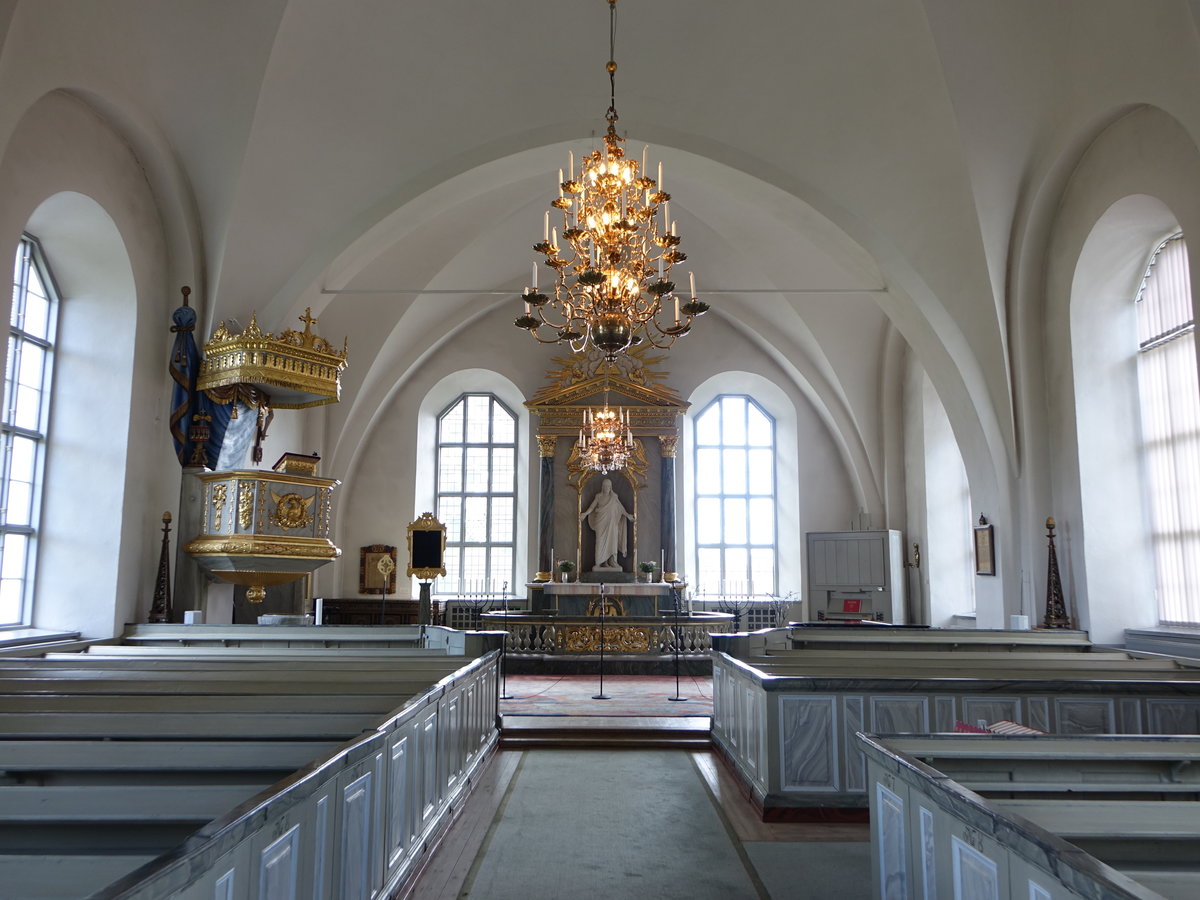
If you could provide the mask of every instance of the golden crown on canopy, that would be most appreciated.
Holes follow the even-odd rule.
[[[304,331],[285,330],[277,336],[260,329],[254,313],[248,326],[239,334],[230,333],[223,320],[204,347],[204,357],[197,379],[197,390],[208,390],[238,384],[256,384],[271,396],[271,407],[287,409],[301,409],[339,401],[340,395],[340,375],[347,365],[348,338],[340,351],[323,338],[312,332],[312,326],[318,322],[309,307],[299,319],[305,323]]]

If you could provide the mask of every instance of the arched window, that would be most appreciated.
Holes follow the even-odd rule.
[[[0,474],[0,625],[25,624],[30,618],[36,559],[36,550],[50,395],[53,347],[58,305],[54,283],[37,240],[23,235],[15,258],[3,412],[0,421],[3,449]]]
[[[697,556],[696,593],[768,595],[776,592],[776,522],[775,421],[748,396],[726,396],[717,398],[694,419],[695,479],[694,509]]]
[[[441,593],[497,593],[507,583],[511,591],[514,577],[514,525],[516,509],[516,416],[492,394],[470,394],[462,395],[438,416],[436,493],[437,517],[447,527],[446,577],[438,582]]]
[[[1160,621],[1175,624],[1200,624],[1200,402],[1194,334],[1195,327],[1186,245],[1180,233],[1165,240],[1154,252],[1136,299],[1139,338],[1138,373],[1140,406],[1142,415],[1142,459],[1146,469],[1152,525]]]

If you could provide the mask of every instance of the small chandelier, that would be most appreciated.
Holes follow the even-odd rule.
[[[586,410],[577,445],[580,460],[584,466],[603,474],[624,468],[631,456],[634,448],[634,438],[628,422],[628,412],[619,408],[615,410],[610,408],[608,400],[608,376],[606,371],[603,409],[594,411],[590,408]]]
[[[574,156],[571,152],[566,179],[559,169],[558,197],[550,205],[563,214],[562,246],[557,227],[550,224],[551,212],[545,213],[543,239],[532,248],[545,256],[544,264],[553,270],[553,297],[538,291],[536,262],[533,267],[533,283],[524,291],[525,312],[513,323],[543,343],[564,343],[579,354],[594,346],[610,358],[643,341],[664,349],[690,330],[692,320],[710,308],[696,297],[695,276],[691,274],[689,299],[681,304],[670,276],[672,265],[688,258],[680,249],[675,222],[670,219],[670,195],[663,190],[661,161],[657,179],[648,177],[645,147],[640,162],[626,158],[616,128],[618,117],[615,107],[615,0],[607,0],[610,7],[610,58],[606,67],[610,80],[610,105],[604,117],[608,123],[603,147],[581,158],[579,177],[575,175]],[[674,298],[673,316],[664,315],[664,302]],[[552,332],[547,337],[538,332],[543,324]]]

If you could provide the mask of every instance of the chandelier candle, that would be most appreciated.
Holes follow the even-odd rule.
[[[553,291],[539,292],[536,281],[522,296],[527,311],[513,323],[543,343],[565,343],[578,354],[595,347],[611,359],[643,341],[663,349],[691,330],[692,320],[710,308],[696,297],[693,278],[690,298],[680,305],[670,274],[674,264],[685,260],[676,226],[669,216],[669,195],[663,189],[663,166],[659,160],[656,179],[647,176],[647,147],[643,147],[640,161],[626,157],[616,126],[618,116],[615,107],[615,0],[607,0],[610,7],[610,59],[606,65],[611,91],[603,147],[583,156],[576,179],[574,153],[570,151],[566,180],[558,169],[557,197],[549,204],[563,216],[563,246],[558,243],[558,226],[551,227],[549,211],[544,216],[543,240],[532,246],[552,272]],[[675,317],[660,321],[665,300],[675,298]]]

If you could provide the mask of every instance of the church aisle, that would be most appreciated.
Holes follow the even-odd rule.
[[[493,826],[459,896],[506,900],[603,896],[727,900],[768,896],[748,870],[688,755],[679,751],[535,750],[526,753]]]
[[[568,898],[594,896],[621,898],[799,898],[805,900],[865,900],[870,896],[868,825],[765,823],[759,820],[727,769],[709,752],[610,750],[499,751],[450,832],[441,843],[410,896],[415,900],[449,900],[453,898]]]

